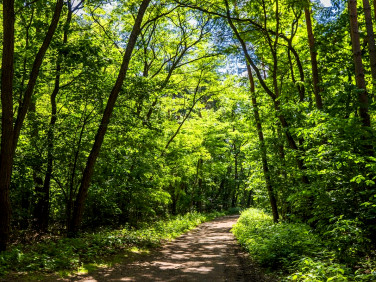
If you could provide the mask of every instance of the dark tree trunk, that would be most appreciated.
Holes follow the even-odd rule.
[[[2,107],[1,132],[2,130],[1,141],[0,170],[0,251],[6,250],[10,229],[10,222],[11,210],[9,192],[12,169],[13,161],[13,154],[12,141],[14,132],[13,127],[13,82],[14,60],[14,24],[15,20],[14,9],[14,0],[3,0],[3,45],[1,83],[1,103]]]
[[[316,103],[316,107],[321,110],[323,107],[322,99],[321,96],[320,79],[317,62],[317,53],[315,44],[315,40],[313,32],[311,17],[310,8],[304,8],[308,37],[311,61],[312,72],[312,76],[314,91],[315,99]]]
[[[232,188],[233,189],[231,199],[231,206],[233,209],[236,205],[237,199],[236,194],[237,196],[238,184],[239,180],[238,169],[238,158],[240,150],[240,146],[237,150],[236,142],[234,140],[234,149],[235,153],[234,158],[234,184]],[[235,131],[235,128],[232,130]]]
[[[50,200],[50,185],[52,176],[53,168],[54,135],[54,130],[57,119],[57,111],[56,98],[60,89],[60,78],[61,66],[62,54],[59,54],[56,64],[56,72],[54,88],[50,97],[51,109],[51,115],[50,122],[47,134],[47,166],[43,184],[38,201],[37,200],[35,215],[34,214],[36,227],[41,231],[47,231],[49,222]],[[67,44],[69,28],[73,13],[70,1],[68,1],[68,12],[66,21],[64,27],[63,41],[63,45]]]
[[[370,64],[372,79],[372,99],[374,99],[374,97],[376,90],[376,50],[374,34],[372,21],[371,10],[369,0],[363,0],[363,7],[366,25],[367,33],[368,46],[370,59]]]
[[[178,201],[177,193],[177,189],[174,185],[170,184],[169,188],[171,199],[171,211],[172,215],[177,215],[177,199]]]
[[[253,193],[251,189],[248,194],[246,206],[248,208],[252,206],[253,206],[254,203],[253,198]]]
[[[304,84],[304,74],[303,67],[302,67],[300,59],[296,51],[292,46],[291,40],[288,41],[289,46],[288,51],[288,57],[290,66],[290,70],[292,77],[293,83],[296,84],[297,89],[299,93],[299,101],[302,102],[304,101],[305,97],[305,88],[303,82]],[[292,52],[294,54],[295,60],[296,60],[300,76],[300,83],[297,84],[297,82],[295,78],[293,67],[293,64],[290,52]]]
[[[202,175],[203,159],[201,158],[199,158],[197,162],[196,171],[196,175],[194,184],[192,188],[191,200],[190,209],[192,210],[194,204],[194,202],[196,206],[196,210],[200,209],[201,198],[199,196],[201,195],[202,189]]]
[[[355,72],[356,84],[358,89],[359,114],[361,119],[364,126],[370,127],[371,123],[370,118],[368,111],[368,106],[369,106],[365,80],[364,73],[364,66],[363,68],[361,49],[360,43],[358,23],[357,12],[357,0],[348,0],[348,7],[350,19],[350,27],[352,46],[354,63],[355,67]]]
[[[96,135],[95,140],[87,161],[83,174],[78,193],[74,205],[74,209],[70,225],[69,223],[68,236],[75,236],[77,233],[82,220],[84,205],[87,195],[92,175],[94,170],[94,166],[100,151],[101,146],[103,142],[114,106],[118,96],[127,73],[129,64],[134,47],[141,29],[141,25],[144,14],[151,0],[143,0],[140,6],[136,20],[129,38],[127,47],[124,55],[122,64],[119,72],[118,77],[109,97],[103,116]]]
[[[34,88],[44,56],[49,46],[58,24],[63,4],[63,0],[58,0],[50,25],[44,40],[35,58],[27,87],[24,94],[22,103],[19,108],[17,118],[13,128],[13,93],[12,89],[13,85],[13,70],[14,48],[14,1],[10,0],[3,0],[3,44],[2,67],[2,91],[1,95],[2,101],[2,126],[1,149],[0,174],[0,250],[5,250],[9,235],[10,213],[9,191],[14,155],[21,129],[29,107]]]

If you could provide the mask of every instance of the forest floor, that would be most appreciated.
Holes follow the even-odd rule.
[[[54,281],[255,281],[260,282],[276,280],[263,274],[261,269],[256,266],[238,244],[230,230],[232,226],[236,221],[239,216],[225,216],[202,224],[195,229],[167,243],[163,246],[149,254],[142,254],[134,260],[124,264],[120,264],[110,268],[104,268],[95,270],[86,274],[77,275],[66,278],[54,279]]]

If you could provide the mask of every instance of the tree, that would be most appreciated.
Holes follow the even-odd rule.
[[[2,81],[6,82],[2,92],[3,101],[2,104],[3,113],[2,118],[2,133],[0,171],[1,182],[0,183],[0,197],[4,204],[0,208],[0,212],[2,216],[0,219],[0,250],[5,250],[9,235],[10,213],[9,189],[11,178],[14,156],[22,126],[24,122],[30,103],[35,85],[39,74],[39,70],[43,61],[46,52],[50,44],[57,27],[63,5],[63,0],[58,0],[50,24],[43,42],[36,56],[30,73],[29,80],[20,105],[19,106],[16,119],[13,126],[13,71],[14,49],[14,5],[13,1],[8,1],[5,5],[3,17],[4,18],[3,27],[6,32],[4,32],[3,51],[3,66],[7,66],[6,70],[2,76]]]
[[[304,10],[306,22],[308,38],[310,53],[311,58],[312,74],[314,91],[316,106],[320,111],[323,107],[323,105],[321,96],[320,81],[320,77],[318,69],[317,58],[317,53],[315,43],[315,38],[313,32],[310,7],[305,7]]]
[[[139,34],[141,30],[141,26],[144,14],[151,0],[143,0],[140,5],[136,19],[131,33],[128,42],[123,58],[123,62],[119,71],[118,77],[109,97],[100,125],[98,129],[92,149],[88,158],[81,182],[79,190],[75,201],[73,213],[71,221],[68,227],[68,234],[72,236],[76,235],[81,222],[84,209],[84,205],[87,195],[96,160],[99,154],[100,149],[103,142],[114,106],[121,89],[124,80],[127,73],[131,56]]]
[[[368,99],[368,95],[366,87],[364,69],[362,59],[362,54],[360,45],[359,32],[357,10],[357,0],[348,0],[348,6],[350,21],[351,40],[352,42],[353,57],[355,69],[355,74],[356,84],[358,88],[359,114],[361,118],[363,125],[370,128],[371,124],[370,117],[368,111],[369,104]]]

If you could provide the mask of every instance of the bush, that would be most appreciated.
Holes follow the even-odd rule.
[[[238,223],[233,227],[232,231],[239,241],[262,266],[268,267],[276,269],[282,266],[287,267],[294,261],[301,258],[302,255],[312,255],[321,248],[318,240],[306,225],[302,224],[282,223],[274,224],[271,216],[259,210],[253,209],[249,209],[242,213]]]
[[[248,251],[255,260],[262,266],[273,269],[282,268],[282,281],[376,281],[376,262],[369,256],[360,256],[364,241],[359,224],[356,220],[345,220],[340,218],[331,225],[331,229],[324,235],[325,245],[319,234],[314,234],[308,226],[304,224],[289,223],[283,222],[274,224],[271,216],[258,209],[248,209],[242,213],[237,223],[232,230],[237,239]],[[346,264],[339,262],[348,262]]]
[[[370,240],[366,238],[363,233],[363,229],[358,219],[353,220],[345,219],[341,215],[340,217],[331,219],[332,224],[328,226],[328,231],[324,234],[330,248],[334,250],[339,258],[343,261],[352,263],[356,262],[360,254],[365,253],[365,247],[369,245]]]

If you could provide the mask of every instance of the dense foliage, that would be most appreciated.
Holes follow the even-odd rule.
[[[341,234],[324,241],[318,237],[308,225],[299,223],[291,223],[285,222],[274,224],[271,216],[261,210],[251,208],[243,212],[237,223],[233,228],[232,231],[239,241],[249,252],[255,260],[263,266],[273,269],[284,269],[279,273],[282,281],[374,281],[376,278],[376,266],[375,261],[370,258],[365,258],[360,260],[356,253],[362,251],[362,244],[358,243],[363,239],[361,234],[348,234],[347,236],[355,236],[352,238],[346,238],[346,229],[335,230]],[[350,225],[354,226],[354,222],[350,223],[341,222],[341,226]],[[356,258],[355,264],[356,268],[351,268],[355,265],[351,263],[351,258]],[[337,241],[342,239],[348,241],[344,244]]]
[[[329,8],[316,1],[270,0],[239,1],[235,0],[208,0],[46,1],[3,0],[1,5],[1,120],[0,187],[0,251],[18,240],[19,234],[51,234],[73,238],[82,232],[102,227],[137,226],[172,215],[253,206],[264,208],[272,213],[274,222],[288,221],[296,237],[306,234],[301,223],[308,224],[321,239],[332,243],[331,249],[349,259],[346,264],[354,266],[357,259],[371,254],[374,249],[376,234],[375,142],[376,54],[374,34],[375,8],[366,0],[333,0]],[[280,234],[280,224],[270,227],[271,234]],[[288,245],[277,249],[283,252],[291,253]],[[297,244],[296,251],[308,248]]]

